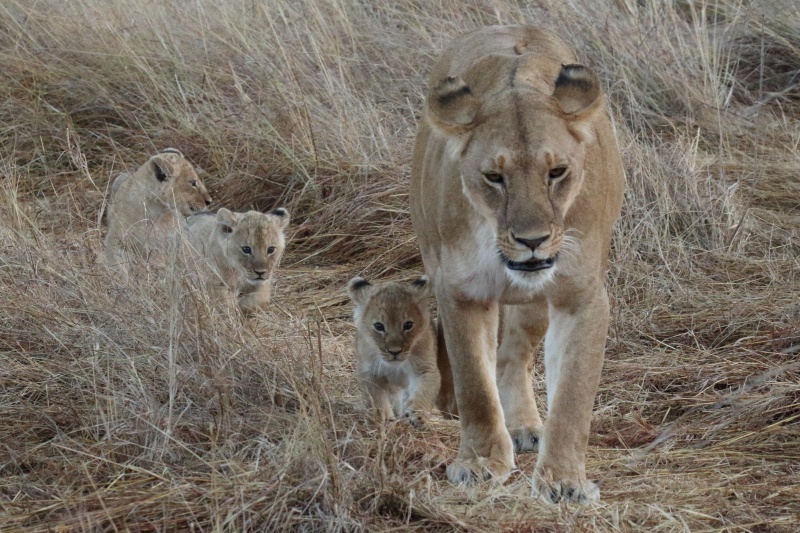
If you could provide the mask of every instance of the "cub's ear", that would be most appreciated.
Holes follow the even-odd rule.
[[[601,109],[603,100],[598,78],[592,70],[582,65],[576,64],[563,65],[555,82],[553,97],[562,111],[567,115],[569,120],[578,121],[589,120],[596,110]]]
[[[373,287],[371,283],[362,277],[357,276],[351,279],[347,286],[348,295],[356,305],[363,305],[366,301]]]
[[[447,134],[456,135],[469,129],[474,121],[480,108],[480,101],[473,95],[469,86],[460,77],[448,76],[433,85],[429,92],[427,101],[429,118],[433,124]]]
[[[233,232],[237,224],[238,219],[236,214],[225,208],[220,208],[217,212],[217,226],[220,231],[225,234],[229,234]]]
[[[180,158],[185,158],[183,154],[177,149],[173,148],[165,148],[158,153],[163,154],[177,154]]]
[[[172,178],[171,166],[167,159],[158,155],[151,157],[149,163],[151,172],[158,182],[164,182]]]
[[[289,224],[290,220],[290,213],[283,207],[274,209],[267,214],[272,215],[278,219],[280,229],[284,228]]]
[[[424,275],[419,278],[411,283],[412,288],[416,291],[420,300],[423,300],[429,298],[431,294],[431,285],[428,276]]]

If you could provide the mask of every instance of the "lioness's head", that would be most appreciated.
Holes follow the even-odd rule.
[[[222,207],[217,213],[216,230],[222,240],[226,256],[233,266],[238,269],[242,277],[247,283],[255,285],[269,281],[280,260],[285,247],[284,229],[290,221],[290,215],[286,209],[278,208],[266,213],[251,211],[244,213],[235,213]]]
[[[354,319],[359,335],[366,335],[377,349],[374,355],[388,362],[404,362],[413,346],[430,327],[430,312],[428,302],[430,289],[427,277],[423,276],[412,283],[388,282],[375,285],[360,277],[353,278],[348,284],[348,293],[355,305]]]
[[[149,161],[138,170],[139,174],[143,173],[150,189],[164,204],[176,209],[180,214],[186,216],[204,209],[211,204],[212,200],[206,188],[193,167],[177,149],[166,149],[151,157]]]
[[[547,93],[534,89],[531,84],[513,82],[517,79],[525,81],[526,69],[536,69],[535,65],[528,66],[521,56],[508,86],[479,100],[461,78],[448,77],[432,88],[428,98],[428,120],[433,127],[448,138],[448,157],[456,158],[461,177],[463,193],[493,230],[498,262],[502,262],[513,279],[532,282],[542,273],[550,274],[556,265],[565,237],[565,219],[581,188],[584,178],[584,160],[588,143],[592,143],[592,122],[602,107],[602,96],[597,78],[592,71],[581,65],[563,65]]]

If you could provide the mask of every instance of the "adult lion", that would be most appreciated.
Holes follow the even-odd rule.
[[[555,503],[561,500],[582,502],[599,498],[599,489],[585,478],[585,456],[593,404],[599,382],[607,333],[609,304],[603,281],[612,229],[621,207],[624,174],[615,138],[606,115],[598,80],[592,71],[576,63],[574,54],[553,32],[525,26],[495,26],[461,36],[445,49],[433,70],[425,112],[415,142],[410,196],[412,218],[428,276],[433,280],[439,312],[439,366],[443,378],[438,407],[461,417],[461,442],[457,459],[447,467],[448,478],[457,484],[491,476],[503,481],[514,465],[513,452],[540,450],[533,478],[533,494]],[[531,374],[533,353],[544,336],[548,416],[543,426],[534,401]],[[500,306],[503,310],[502,343],[497,347]]]

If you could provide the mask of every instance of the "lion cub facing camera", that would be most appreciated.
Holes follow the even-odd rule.
[[[374,285],[360,277],[355,277],[348,283],[348,293],[355,305],[357,377],[367,403],[373,406],[383,421],[395,416],[409,421],[417,428],[423,427],[432,409],[440,387],[440,376],[436,362],[436,342],[429,309],[430,286],[426,276],[411,283],[389,282]]]
[[[266,213],[251,211],[238,214],[222,207],[217,213],[199,213],[188,218],[185,227],[188,238],[194,249],[206,259],[212,271],[208,276],[208,288],[213,297],[234,302],[247,317],[266,308],[271,298],[271,285],[273,274],[279,263],[285,247],[285,238],[283,232],[291,219],[287,209],[278,208]]]

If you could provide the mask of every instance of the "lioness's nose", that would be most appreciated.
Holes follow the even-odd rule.
[[[518,237],[512,233],[513,238],[518,242],[524,245],[533,251],[551,236],[548,234],[541,237],[531,239]]]
[[[212,200],[210,199],[206,199],[205,201],[205,205],[208,206],[210,206],[212,202]]]

